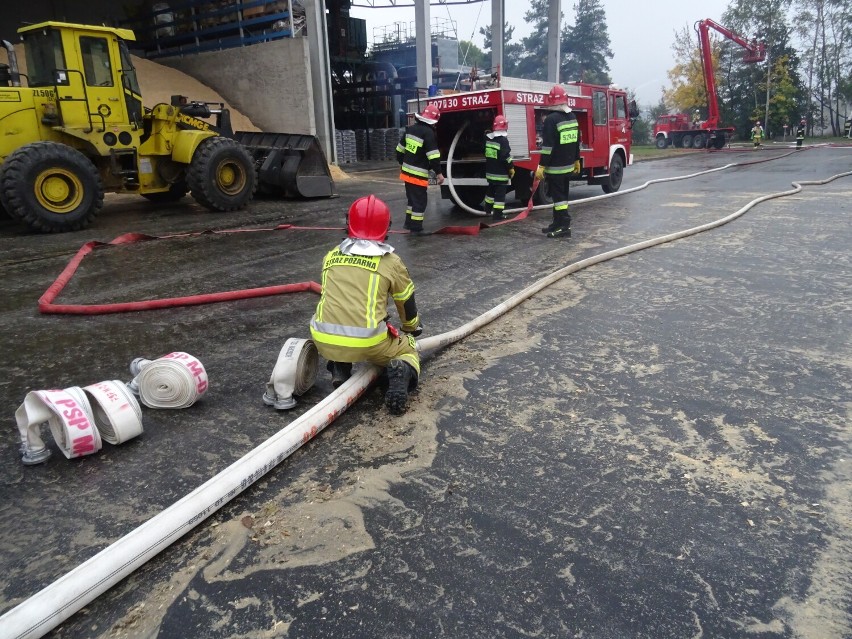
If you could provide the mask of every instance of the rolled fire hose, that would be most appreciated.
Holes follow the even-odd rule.
[[[54,439],[66,458],[74,458],[95,453],[102,448],[102,441],[86,394],[80,387],[72,387],[62,390],[42,390],[29,392],[15,414],[21,440],[22,464],[33,465],[45,461],[51,455],[40,435],[40,425],[47,422]]]
[[[141,409],[137,400],[124,383],[118,380],[112,380],[90,385],[83,388],[92,401],[93,413],[94,420],[101,437],[110,444],[117,445],[125,442],[141,434],[143,430]]]
[[[268,405],[280,410],[293,408],[297,404],[294,396],[300,396],[309,390],[316,382],[318,367],[318,354],[314,341],[307,339],[289,338],[282,347],[263,396],[263,402]]]
[[[138,394],[143,405],[150,408],[165,409],[181,409],[191,407],[209,388],[208,377],[205,368],[197,358],[185,352],[173,352],[154,360],[136,358],[131,362],[130,371],[135,377],[128,385],[132,393]]]
[[[358,399],[374,383],[381,371],[377,366],[368,365],[357,368],[350,379],[303,415],[183,498],[0,617],[0,631],[3,637],[18,639],[41,637],[185,534],[255,482],[319,433]],[[540,280],[474,320],[455,330],[417,341],[419,350],[425,351],[449,345],[490,322],[547,286],[582,268],[636,251],[699,233],[729,223],[763,201],[801,192],[803,185],[821,185],[852,174],[850,170],[820,181],[793,182],[794,189],[757,198],[730,215],[713,222],[606,252],[567,266]]]
[[[51,453],[40,437],[40,425],[47,421],[56,443],[68,459],[95,453],[101,449],[103,439],[112,444],[120,444],[142,433],[142,416],[137,400],[120,380],[101,382],[81,388],[73,387],[62,390],[33,391],[27,394],[24,401],[15,414],[21,438],[22,464],[33,465],[46,461]]]

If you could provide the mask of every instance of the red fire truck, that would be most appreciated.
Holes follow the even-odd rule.
[[[654,128],[655,145],[662,150],[669,145],[684,148],[723,148],[734,132],[734,127],[721,126],[709,33],[711,28],[738,44],[745,49],[743,62],[750,63],[763,61],[766,55],[764,44],[748,42],[721,25],[709,19],[697,21],[695,28],[697,32],[708,103],[708,118],[700,122],[691,122],[686,114],[666,114],[659,117]]]
[[[430,102],[436,104],[442,113],[436,128],[445,181],[441,188],[442,197],[460,205],[480,210],[486,191],[484,145],[495,115],[503,115],[509,121],[508,137],[516,170],[511,186],[520,202],[525,205],[529,199],[533,180],[532,174],[539,164],[542,124],[548,114],[547,99],[552,84],[536,81],[502,78],[499,87],[409,101],[409,121]],[[573,179],[600,186],[608,193],[617,191],[621,185],[624,168],[632,163],[631,144],[631,126],[639,113],[634,102],[629,105],[625,91],[609,87],[578,83],[563,84],[568,96],[568,103],[577,117],[581,134],[581,173]],[[536,191],[535,200],[537,204],[550,203],[545,179]]]

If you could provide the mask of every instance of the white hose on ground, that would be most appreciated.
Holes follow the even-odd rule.
[[[0,637],[14,639],[41,637],[136,569],[246,489],[320,432],[357,400],[378,377],[380,368],[370,365],[357,368],[350,379],[299,418],[183,498],[62,577],[0,617]],[[574,272],[600,262],[714,228],[734,220],[759,203],[800,192],[803,185],[821,185],[852,174],[850,170],[824,180],[793,183],[794,189],[757,198],[730,215],[713,222],[606,252],[567,266],[540,280],[479,317],[453,331],[420,340],[417,347],[422,351],[444,347],[461,339],[505,313],[544,288]]]
[[[309,390],[316,382],[318,367],[318,351],[313,341],[309,339],[289,338],[282,347],[262,398],[264,403],[278,410],[292,409],[296,404],[294,396],[300,396]]]
[[[135,378],[127,385],[134,394],[138,393],[141,401],[146,407],[164,409],[181,409],[191,407],[209,388],[208,376],[204,367],[198,359],[188,353],[180,352],[173,352],[154,360],[135,358],[131,364],[130,369]]]
[[[571,205],[577,205],[620,196],[644,189],[653,184],[658,183],[690,179],[698,176],[725,170],[735,167],[749,164],[751,163],[730,163],[720,167],[701,171],[686,175],[664,178],[658,178],[647,181],[641,185],[627,189],[614,192],[571,201]],[[455,204],[469,213],[479,216],[486,216],[485,212],[473,208],[465,204],[458,195],[452,180],[452,166],[456,144],[468,124],[466,121],[453,138],[447,154],[447,186],[453,197]],[[526,207],[511,209],[505,209],[504,215],[518,213],[526,209]],[[531,210],[547,209],[552,208],[552,204],[543,204],[531,207]],[[773,160],[793,155],[795,151],[773,157]]]

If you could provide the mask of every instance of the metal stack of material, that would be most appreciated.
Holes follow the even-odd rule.
[[[388,128],[385,133],[385,141],[386,159],[390,161],[396,161],[396,148],[400,140],[402,130],[397,128]]]
[[[339,164],[351,164],[358,161],[358,157],[356,145],[356,135],[354,130],[336,130],[335,135],[337,151],[337,159]]]
[[[357,158],[359,161],[368,160],[368,155],[367,147],[368,129],[358,129],[355,131],[356,151]]]
[[[369,135],[369,141],[370,145],[369,154],[369,159],[373,161],[383,161],[386,159],[385,140],[385,133],[386,129],[371,129]]]

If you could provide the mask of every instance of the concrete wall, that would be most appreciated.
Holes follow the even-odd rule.
[[[297,37],[219,51],[206,52],[179,58],[160,58],[157,62],[180,70],[214,89],[264,131],[317,135],[307,38]]]

